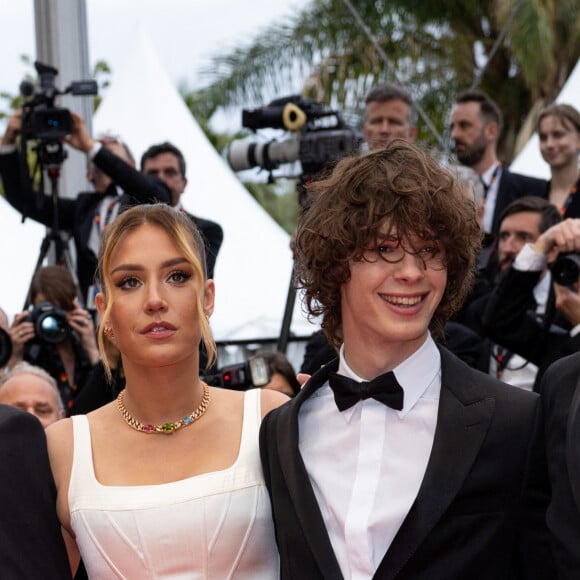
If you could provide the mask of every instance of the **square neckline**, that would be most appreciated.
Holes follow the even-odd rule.
[[[249,431],[252,423],[250,415],[252,408],[252,402],[254,410],[256,407],[256,403],[261,401],[259,388],[248,389],[244,394],[242,418],[238,449],[235,459],[231,465],[222,469],[204,472],[180,479],[169,482],[154,484],[120,485],[111,485],[102,483],[96,476],[90,423],[86,414],[80,415],[72,416],[74,429],[75,420],[78,421],[77,426],[81,429],[85,428],[88,435],[88,441],[90,448],[90,458],[86,460],[86,464],[91,467],[89,475],[96,486],[101,489],[120,490],[126,489],[137,490],[141,489],[144,490],[163,487],[177,487],[188,484],[194,480],[210,479],[213,477],[220,477],[229,472],[234,471],[239,465],[244,451],[247,447],[247,439],[250,435]],[[257,391],[257,396],[249,395],[249,393]],[[261,403],[258,407],[258,414],[261,407]],[[73,464],[75,452],[73,448]]]

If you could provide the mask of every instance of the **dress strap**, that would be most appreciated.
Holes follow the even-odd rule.
[[[243,422],[239,455],[239,460],[244,456],[254,457],[256,446],[258,439],[261,420],[261,388],[253,388],[245,391],[244,396]]]
[[[93,458],[89,423],[86,415],[76,415],[71,417],[73,428],[73,457],[70,482],[69,485],[69,501],[72,496],[73,491],[76,489],[85,491],[89,486],[93,486],[96,482],[93,463]]]

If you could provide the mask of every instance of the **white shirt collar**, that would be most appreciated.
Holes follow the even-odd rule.
[[[410,356],[392,370],[404,391],[404,402],[403,409],[397,412],[400,417],[405,417],[422,396],[438,398],[440,390],[440,381],[434,381],[440,375],[441,363],[440,353],[430,333],[422,346]],[[357,375],[348,365],[344,356],[344,345],[341,345],[339,353],[339,364],[338,373],[358,381],[366,380]],[[348,422],[358,404],[346,410],[342,414]]]

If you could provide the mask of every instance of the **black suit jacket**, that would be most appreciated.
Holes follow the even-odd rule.
[[[548,500],[547,478],[541,442],[541,418],[538,395],[503,384],[467,366],[442,348],[442,384],[435,437],[427,469],[416,500],[378,568],[374,578],[385,580],[477,580],[554,579],[555,575],[544,516]],[[342,576],[298,446],[298,414],[301,404],[326,381],[329,372],[338,368],[335,361],[317,372],[295,398],[266,416],[261,426],[260,445],[266,483],[270,492],[281,564],[281,579],[340,580]],[[321,425],[321,436],[333,436],[325,433]]]
[[[483,313],[482,322],[485,332],[492,340],[538,366],[538,374],[535,385],[536,391],[540,379],[547,367],[558,358],[580,351],[580,334],[573,337],[569,336],[570,324],[559,312],[553,311],[554,305],[553,296],[548,300],[547,315],[551,320],[547,323],[535,313],[536,304],[533,293],[535,287],[540,280],[541,272],[533,272],[519,271],[510,266],[502,275],[497,285],[490,294]]]
[[[552,488],[552,497],[547,514],[547,522],[553,538],[554,545],[553,549],[560,580],[577,580],[580,576],[580,405],[580,352],[561,359],[550,366],[543,377],[540,386],[545,417],[546,447],[549,472]]]
[[[192,214],[188,213],[188,215],[201,234],[205,244],[206,262],[207,272],[208,278],[214,278],[214,273],[215,265],[218,253],[223,241],[223,230],[220,225],[213,221],[197,217]]]
[[[56,580],[71,578],[70,568],[56,512],[56,491],[49,463],[44,431],[40,423],[33,415],[5,405],[0,405],[0,503],[0,577],[4,580],[35,580],[39,579]]]
[[[77,198],[59,197],[57,202],[58,229],[73,236],[77,257],[76,264],[78,283],[84,299],[86,299],[88,288],[93,284],[97,265],[97,257],[88,246],[89,237],[96,212],[104,194],[117,195],[117,189],[113,187],[103,193],[89,192],[77,194]],[[94,163],[108,175],[124,190],[120,199],[121,208],[140,203],[152,203],[156,202],[171,203],[171,192],[159,178],[144,175],[102,146],[93,159]],[[0,155],[0,172],[7,201],[25,217],[28,217],[50,228],[54,225],[53,204],[52,196],[33,191],[31,187],[24,187],[21,179],[19,153],[13,153]]]
[[[492,233],[497,234],[499,231],[500,217],[504,209],[513,201],[523,196],[532,195],[546,198],[548,194],[548,182],[545,180],[519,174],[510,172],[505,166],[502,170],[498,188],[492,223]]]

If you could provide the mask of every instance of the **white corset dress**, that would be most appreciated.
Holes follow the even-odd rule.
[[[261,418],[259,388],[245,392],[243,424],[239,454],[234,464],[226,469],[160,485],[128,486],[105,486],[96,481],[92,460],[91,441],[88,419],[83,415],[73,417],[74,453],[69,492],[71,523],[82,558],[90,578],[101,579],[123,578],[130,579],[212,579],[268,580],[278,578],[278,560],[268,494],[263,480],[258,449],[258,435]]]

